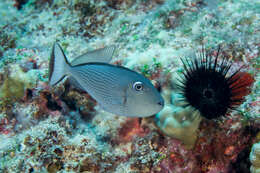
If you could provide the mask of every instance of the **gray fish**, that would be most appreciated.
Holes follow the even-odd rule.
[[[72,77],[77,83],[82,88],[90,94],[99,104],[102,108],[108,112],[123,116],[134,117],[145,117],[153,115],[159,112],[164,107],[164,101],[162,97],[155,87],[152,84],[149,79],[138,73],[127,68],[102,62],[94,62],[82,63],[82,61],[76,65],[72,66],[67,60],[62,49],[56,42],[53,47],[50,63],[49,72],[49,85],[55,85],[61,81],[66,76]]]

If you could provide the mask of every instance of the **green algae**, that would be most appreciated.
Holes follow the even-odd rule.
[[[81,15],[86,16],[90,16],[94,14],[95,14],[96,10],[95,5],[94,5],[88,1],[86,1],[78,0],[74,2],[74,6],[75,10],[79,10],[81,13]]]
[[[8,105],[20,99],[24,96],[25,85],[22,81],[16,80],[8,76],[8,74],[7,73],[4,81],[0,89],[0,100],[1,98],[0,104],[7,105]]]
[[[9,27],[7,25],[3,27],[0,27],[0,60],[1,58],[2,57],[4,52],[9,49],[11,48],[15,48],[16,46],[16,39],[17,39],[15,35],[9,34],[7,33],[9,32],[4,31],[7,29],[4,29]]]
[[[80,51],[87,46],[97,46],[116,43],[122,44],[117,54],[117,60],[121,60],[125,62],[124,66],[135,57],[141,60],[140,52],[148,53],[149,61],[142,61],[134,60],[135,64],[130,67],[140,66],[139,70],[147,76],[150,76],[157,65],[152,61],[154,56],[165,70],[170,73],[177,70],[177,74],[182,72],[183,68],[178,66],[170,68],[166,65],[173,63],[175,66],[178,60],[177,57],[187,50],[182,47],[189,47],[201,43],[201,34],[208,42],[209,47],[214,47],[221,42],[225,42],[228,44],[236,43],[234,50],[241,45],[250,50],[255,50],[251,43],[259,43],[258,24],[259,18],[256,12],[257,8],[256,1],[241,0],[235,1],[227,1],[221,0],[218,6],[224,9],[218,14],[213,10],[208,12],[206,8],[201,8],[196,12],[192,13],[184,9],[184,15],[178,17],[179,23],[176,27],[168,29],[166,35],[158,39],[158,31],[166,29],[161,22],[163,14],[166,19],[170,11],[175,11],[188,8],[184,3],[196,2],[191,0],[182,0],[164,1],[169,4],[166,8],[156,11],[152,11],[154,18],[147,15],[140,20],[132,23],[129,11],[131,11],[131,15],[139,14],[138,9],[133,9],[137,6],[142,7],[138,3],[129,9],[127,13],[121,9],[117,14],[123,18],[126,22],[118,26],[117,19],[111,22],[115,27],[107,27],[111,25],[101,25],[89,24],[89,26],[93,26],[95,31],[98,28],[106,28],[103,36],[94,35],[94,39],[89,39],[87,44],[83,40],[88,39],[82,36],[81,31],[88,31],[88,25],[78,26],[78,20],[79,15],[85,16],[79,9],[75,11],[75,4],[80,1],[70,3],[58,0],[54,0],[52,8],[41,11],[33,11],[33,15],[30,15],[29,4],[22,10],[25,14],[21,13],[17,14],[13,13],[4,17],[3,21],[7,21],[13,15],[17,15],[18,21],[10,20],[10,24],[19,26],[24,23],[25,27],[14,27],[14,31],[18,30],[19,40],[15,42],[23,47],[37,46],[43,52],[39,56],[39,64],[44,63],[49,55],[49,50],[55,39],[64,42],[63,48],[69,45],[74,45],[74,51]],[[29,165],[37,165],[39,156],[37,155],[30,156],[25,154],[30,152],[35,153],[40,152],[33,147],[26,146],[24,151],[17,147],[17,157],[13,158],[5,156],[5,162],[1,165],[0,171],[5,167],[8,172],[18,172],[25,171],[29,172]],[[105,116],[103,112],[98,115],[101,124],[95,131],[97,133],[92,135],[92,125],[87,126],[84,122],[82,127],[77,126],[80,130],[70,130],[77,135],[83,129],[90,133],[83,134],[89,138],[89,145],[94,145],[101,148],[108,143],[103,142],[101,147],[95,142],[97,134],[114,134],[117,121],[123,121],[122,118],[112,119],[114,124],[110,122],[105,124],[104,117],[114,117],[110,115]],[[251,114],[250,102],[257,101],[255,93],[248,97],[247,108],[242,105],[244,115],[249,117],[257,114]],[[16,55],[9,58],[2,58],[2,63],[8,64],[25,59],[26,56],[20,56]],[[31,73],[39,81],[47,82],[47,78],[39,71]],[[32,132],[37,132],[39,137],[45,129],[52,130],[41,125],[33,127]],[[249,65],[255,68],[259,68],[259,61],[253,58]],[[41,23],[46,23],[45,29],[37,31],[35,28]],[[18,167],[15,161],[11,162],[12,159],[21,160],[22,166]],[[259,90],[260,85],[259,80],[257,80],[254,93]],[[160,155],[159,160],[167,158],[163,151]],[[115,150],[111,151],[111,156],[115,157],[117,148],[115,146]],[[20,80],[10,77],[12,84]],[[122,162],[126,170],[130,162]],[[49,165],[49,170],[54,170],[58,167]],[[69,158],[64,163],[67,164],[74,161]],[[169,53],[165,53],[166,48],[174,50]],[[66,34],[62,33],[61,27],[66,28]],[[15,52],[15,49],[9,48],[6,50]],[[175,55],[175,50],[179,50],[180,54]],[[149,51],[154,48],[160,48],[155,51]],[[44,69],[44,74],[47,74],[48,70]],[[72,138],[74,142],[80,139]],[[47,146],[47,153],[51,151]],[[39,68],[48,68],[44,65]],[[134,56],[128,57],[133,52]],[[64,134],[65,138],[70,135]],[[248,38],[242,36],[244,33]],[[241,12],[241,16],[236,14]],[[97,158],[93,154],[92,158]],[[142,157],[146,159],[148,155]],[[65,140],[64,145],[68,144]],[[65,172],[66,164],[63,171]],[[40,169],[40,171],[45,172],[44,170]],[[249,17],[253,15],[257,17]],[[90,20],[87,16],[86,20]],[[34,41],[30,41],[33,37]],[[30,24],[35,23],[35,26]],[[9,152],[9,149],[4,152]],[[56,15],[51,14],[56,13]]]
[[[46,81],[46,77],[42,76],[44,75],[39,72],[34,70],[31,70],[27,72],[26,73],[22,71],[21,67],[17,65],[11,65],[13,66],[8,66],[4,68],[4,71],[1,78],[0,87],[0,105],[4,107],[11,105],[16,102],[21,100],[23,98],[24,94],[26,88],[31,88],[35,87],[36,80],[45,81]]]

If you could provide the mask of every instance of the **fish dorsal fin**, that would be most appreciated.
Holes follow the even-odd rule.
[[[97,49],[83,54],[75,58],[74,59],[71,63],[72,66],[74,66],[87,63],[94,62],[98,62],[109,63],[111,60],[116,47],[115,45],[111,45],[113,46],[108,46],[103,48]]]

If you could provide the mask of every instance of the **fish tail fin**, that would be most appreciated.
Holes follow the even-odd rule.
[[[55,85],[63,79],[68,73],[69,67],[70,69],[70,64],[69,64],[67,59],[61,47],[58,43],[54,43],[51,55],[50,63],[49,64],[49,84],[51,85]]]

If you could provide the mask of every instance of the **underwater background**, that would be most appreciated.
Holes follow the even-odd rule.
[[[260,173],[260,167],[260,64],[260,2],[255,0],[93,0],[0,0],[0,169],[0,173],[61,173],[66,172],[103,173],[247,173]],[[49,75],[49,64],[52,47],[56,41],[60,44],[69,60],[88,51],[112,45],[117,45],[111,63],[123,66],[140,73],[152,81],[163,97],[165,102],[164,109],[156,115],[144,118],[134,118],[116,115],[105,111],[85,92],[73,86],[65,79],[59,84],[53,87],[48,85]],[[220,44],[223,57],[232,61],[231,73],[242,67],[243,76],[236,84],[243,81],[246,85],[243,89],[238,91],[238,96],[244,99],[234,110],[230,110],[223,116],[208,120],[195,110],[183,107],[180,100],[182,95],[178,90],[178,80],[185,70],[181,57],[189,57],[191,52],[200,51],[203,45],[215,55]]]

